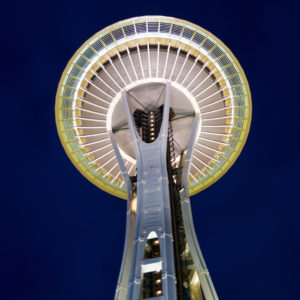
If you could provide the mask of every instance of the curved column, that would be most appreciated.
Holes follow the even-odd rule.
[[[219,299],[217,295],[213,284],[204,260],[197,238],[194,226],[191,207],[189,195],[188,190],[188,178],[190,166],[191,161],[199,127],[200,120],[200,116],[197,114],[195,118],[187,151],[184,163],[182,174],[182,185],[183,187],[180,192],[180,196],[182,213],[183,221],[187,242],[189,249],[197,274],[197,280],[203,293],[206,300],[217,300]],[[199,291],[200,295],[201,293],[200,289]]]
[[[110,130],[109,135],[115,154],[117,158],[120,169],[124,180],[127,192],[127,201],[126,224],[126,229],[125,238],[124,249],[121,267],[114,299],[117,300],[126,300],[128,296],[128,287],[129,269],[131,265],[131,258],[133,240],[133,236],[135,221],[135,212],[130,209],[133,199],[132,190],[132,184],[131,182],[120,152],[120,151],[113,134]]]

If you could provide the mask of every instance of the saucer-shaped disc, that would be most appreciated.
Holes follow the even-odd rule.
[[[100,31],[82,45],[71,59],[63,73],[58,88],[56,98],[56,121],[59,135],[64,148],[71,160],[83,175],[100,188],[118,197],[126,198],[126,191],[121,172],[111,144],[108,132],[113,131],[130,177],[136,174],[136,163],[121,96],[122,91],[127,91],[127,97],[132,109],[154,108],[163,104],[164,96],[164,87],[167,81],[171,83],[171,106],[175,114],[172,122],[176,162],[179,163],[180,156],[187,148],[195,114],[199,114],[201,122],[193,154],[189,176],[189,194],[193,195],[206,188],[220,178],[232,165],[244,146],[249,130],[251,118],[251,95],[246,77],[238,61],[227,47],[213,35],[197,25],[178,19],[160,16],[146,16],[126,20],[112,25]]]

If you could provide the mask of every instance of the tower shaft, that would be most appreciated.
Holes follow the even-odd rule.
[[[175,169],[172,154],[172,128],[169,124],[170,112],[170,86],[167,82],[164,103],[162,111],[140,112],[140,119],[143,123],[137,131],[137,116],[130,110],[125,91],[122,95],[128,123],[137,162],[137,177],[130,180],[112,132],[110,136],[127,188],[128,203],[125,247],[115,300],[159,299],[172,300],[176,299],[183,300],[188,294],[189,299],[202,299],[202,293],[207,300],[214,300],[218,299],[206,268],[195,234],[192,219],[187,186],[187,180],[189,165],[195,138],[199,124],[199,117],[196,115],[191,135],[189,147],[184,156],[182,167]],[[160,130],[158,130],[155,122],[159,122]]]

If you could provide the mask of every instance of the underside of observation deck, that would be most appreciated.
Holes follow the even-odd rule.
[[[172,120],[174,143],[174,153],[178,164],[180,154],[186,145],[186,141],[178,139],[178,132],[192,123],[192,116],[190,120],[184,116],[190,113],[199,112],[201,116],[201,125],[199,130],[188,176],[189,194],[192,195],[206,188],[221,177],[230,167],[239,154],[248,134],[251,115],[251,106],[250,93],[246,78],[236,59],[224,44],[204,29],[183,20],[159,16],[151,16],[130,19],[113,25],[101,31],[84,44],[72,58],[63,75],[58,90],[56,115],[59,132],[64,146],[75,166],[90,180],[102,189],[119,197],[126,198],[125,184],[109,138],[109,131],[119,126],[124,128],[117,138],[127,140],[129,133],[122,121],[127,119],[120,109],[122,101],[120,96],[124,89],[131,90],[134,97],[141,93],[147,94],[147,84],[164,84],[171,81],[172,104],[176,117]],[[135,176],[136,164],[133,147],[120,144],[122,156],[125,160],[126,168],[131,176]],[[140,85],[140,90],[134,89]]]

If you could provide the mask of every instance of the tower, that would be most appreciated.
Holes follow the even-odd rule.
[[[218,298],[198,244],[194,228],[189,197],[208,187],[220,178],[236,160],[246,140],[249,131],[251,116],[251,97],[246,77],[236,58],[224,44],[210,33],[194,24],[174,18],[158,16],[146,16],[123,21],[103,29],[86,42],[70,60],[61,78],[56,97],[56,119],[59,136],[69,157],[82,174],[100,188],[118,197],[127,199],[127,218],[125,244],[121,269],[115,295],[115,300],[158,299],[199,299],[214,300]]]

